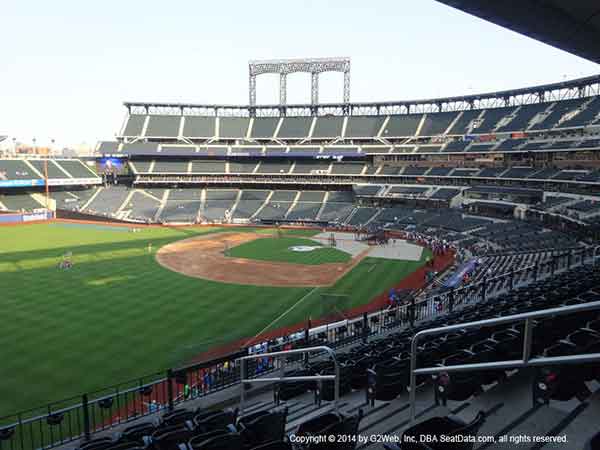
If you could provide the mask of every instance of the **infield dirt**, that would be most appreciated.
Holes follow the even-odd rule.
[[[367,249],[346,263],[329,263],[317,265],[309,265],[278,262],[263,261],[225,256],[226,249],[235,247],[244,243],[258,239],[270,238],[273,236],[247,232],[231,232],[196,237],[169,244],[158,250],[156,257],[159,264],[171,270],[193,277],[226,283],[249,285],[288,287],[301,287],[330,286],[360,262],[368,253]]]

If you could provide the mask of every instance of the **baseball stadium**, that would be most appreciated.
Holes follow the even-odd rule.
[[[0,157],[0,345],[0,450],[67,449],[71,450],[348,449],[600,449],[600,74],[515,89],[450,97],[366,103],[350,101],[351,57],[250,60],[247,67],[248,100],[235,105],[123,100],[123,119],[114,116],[115,139],[97,142],[92,156],[65,157],[7,154]],[[599,64],[600,12],[595,2],[481,2],[468,0],[440,2]],[[287,80],[297,73],[309,74],[310,104],[287,103]],[[319,102],[319,77],[326,72],[340,73],[340,103]],[[277,76],[279,103],[257,104],[257,77]]]

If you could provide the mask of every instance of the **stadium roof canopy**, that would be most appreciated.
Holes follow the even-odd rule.
[[[600,5],[598,0],[452,0],[437,0],[440,2],[509,29],[594,62],[600,63]]]

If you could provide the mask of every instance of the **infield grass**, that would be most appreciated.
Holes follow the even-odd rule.
[[[2,320],[0,330],[0,416],[83,393],[178,365],[212,347],[255,335],[310,293],[307,298],[273,324],[271,328],[291,325],[320,315],[320,296],[324,291],[348,294],[343,307],[359,306],[397,282],[417,267],[417,263],[381,260],[373,267],[366,259],[329,289],[264,287],[227,284],[187,277],[164,268],[155,261],[154,253],[163,245],[200,234],[219,232],[218,228],[146,228],[137,233],[90,226],[66,226],[62,224],[34,224],[0,228],[0,308]],[[66,252],[72,252],[74,268],[63,271],[57,267]],[[152,242],[152,253],[148,253],[148,242]]]
[[[227,256],[241,258],[259,260],[311,265],[317,265],[327,263],[345,263],[351,260],[351,255],[335,248],[322,246],[319,242],[313,240],[293,237],[274,237],[272,238],[263,238],[250,241],[232,248],[228,251]],[[295,246],[302,246],[315,247],[313,251],[302,252],[291,250]]]

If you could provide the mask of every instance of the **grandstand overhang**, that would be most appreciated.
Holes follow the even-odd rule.
[[[442,3],[501,26],[550,45],[594,62],[600,63],[600,4],[595,0],[572,0],[568,1],[560,0],[514,0],[492,1],[470,0],[437,0]]]
[[[149,114],[199,115],[214,116],[257,116],[261,117],[286,116],[368,115],[422,113],[498,107],[557,101],[596,95],[600,95],[600,74],[587,77],[535,86],[470,95],[409,100],[378,102],[333,103],[280,105],[248,105],[206,104],[163,102],[143,102],[125,101],[124,105],[130,113]]]

